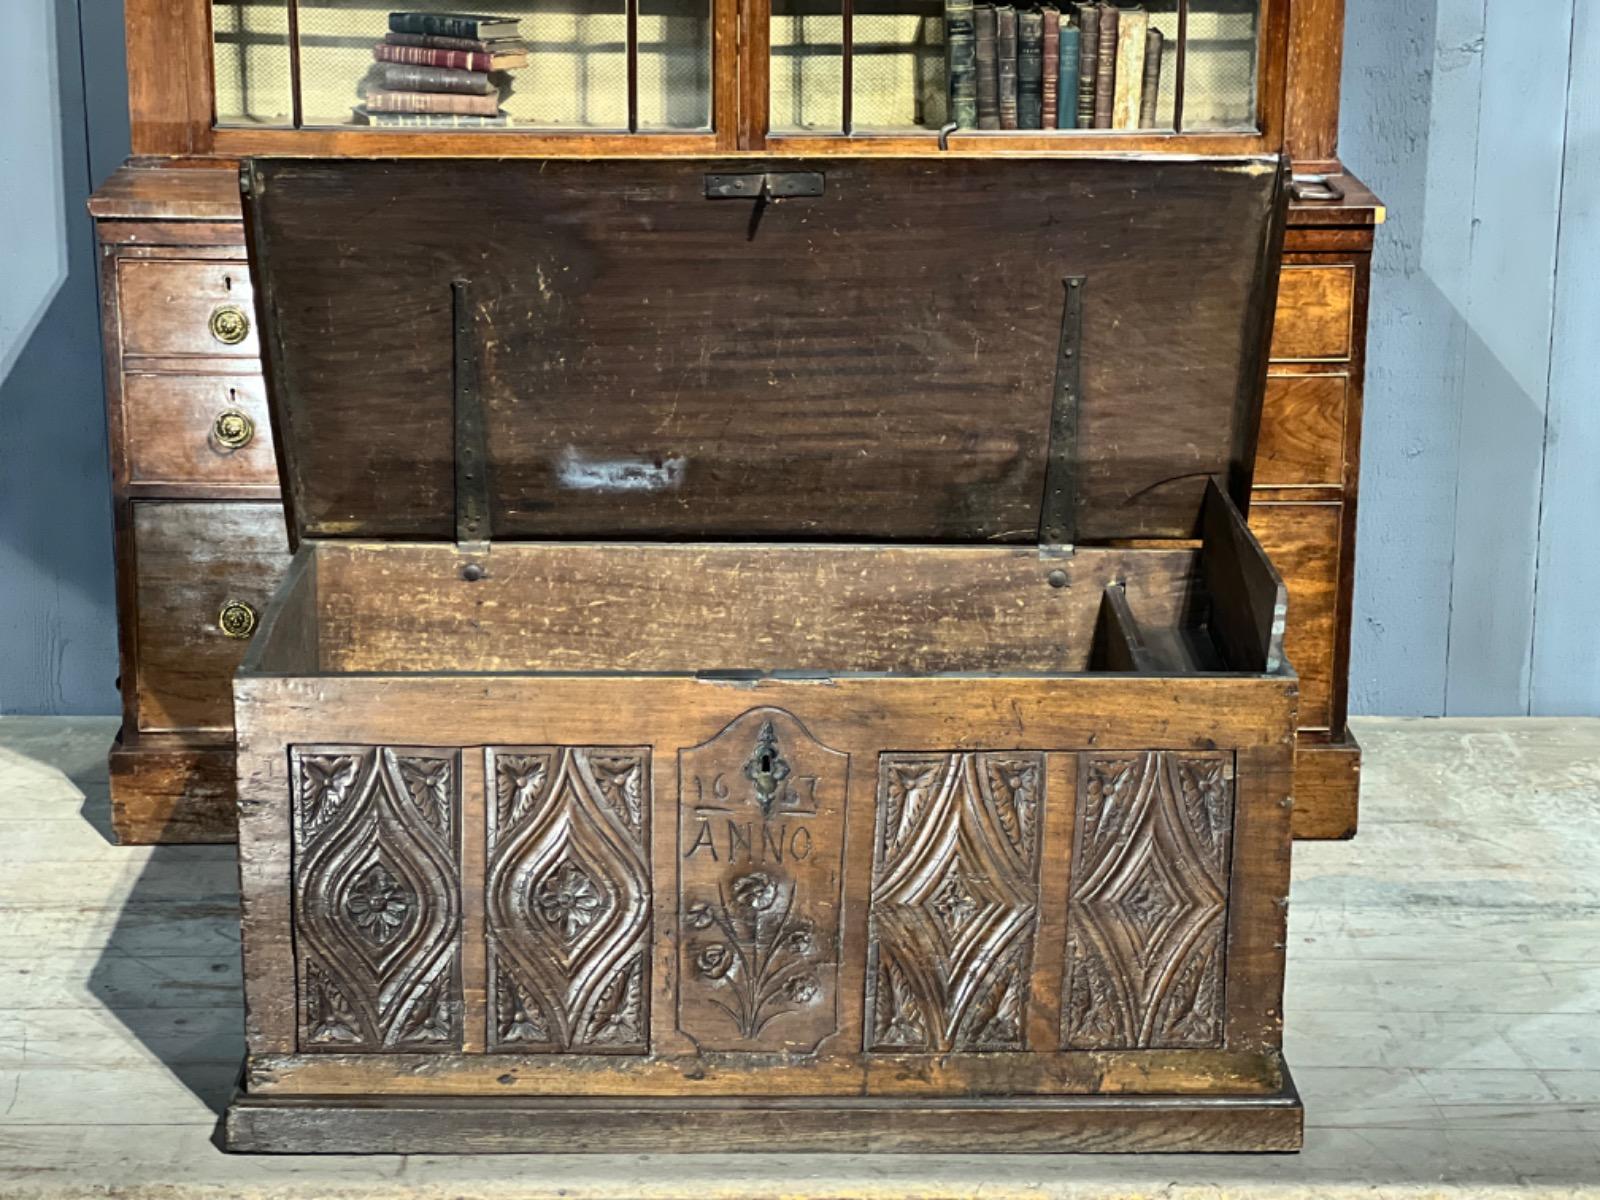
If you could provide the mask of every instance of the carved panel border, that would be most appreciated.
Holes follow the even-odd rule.
[[[1206,1048],[1221,1046],[1224,1014],[1226,916],[1234,810],[1232,754],[1148,751],[1081,755],[1073,879],[1067,919],[1067,962],[1062,1023],[1064,1049]]]
[[[429,748],[292,746],[293,921],[296,947],[298,1040],[302,1051],[459,1051],[462,1044],[460,849],[461,800],[459,751]]]
[[[532,1053],[644,1054],[649,1042],[651,892],[650,843],[650,753],[647,747],[543,747],[491,747],[485,752],[488,785],[485,908],[488,970],[488,1048],[492,1051]]]
[[[869,924],[865,1049],[887,1052],[1011,1051],[1027,1049],[1027,1009],[1039,907],[1041,830],[1045,788],[1044,752],[892,753],[880,756],[873,882]]]

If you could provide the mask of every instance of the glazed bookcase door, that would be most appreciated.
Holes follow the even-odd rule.
[[[704,132],[711,130],[712,0],[513,0],[494,11],[516,20],[528,50],[526,64],[494,73],[506,128],[535,131]],[[385,66],[374,61],[374,45],[386,37],[391,0],[211,0],[216,116],[219,127],[309,128],[365,124],[362,97],[383,86]],[[474,128],[441,120],[435,126],[410,121],[403,127],[417,130]]]
[[[184,139],[171,126],[156,130],[160,137],[218,153],[436,153],[442,141],[495,153],[684,153],[714,149],[817,149],[852,141],[883,149],[936,150],[938,137],[962,151],[1106,147],[1232,153],[1276,148],[1281,142],[1288,29],[1287,0],[1157,0],[1127,11],[1161,43],[1147,78],[1156,96],[1143,112],[1108,128],[982,131],[952,110],[944,0],[510,0],[493,11],[517,22],[528,59],[491,77],[497,110],[458,117],[380,115],[372,112],[372,94],[392,87],[373,49],[385,37],[394,0],[189,0],[209,33],[192,73],[208,81],[208,94],[186,106],[209,105],[209,127]],[[411,0],[411,8],[451,10],[445,0]],[[1064,113],[1080,83],[1061,80]]]
[[[882,135],[978,131],[972,119],[956,110],[950,99],[950,45],[945,0],[771,0],[770,67],[770,131],[775,135]],[[1137,103],[1110,128],[1078,127],[1079,80],[1063,81],[1060,105],[1042,127],[1054,135],[1220,133],[1251,135],[1261,133],[1265,121],[1258,88],[1263,51],[1263,0],[1151,0],[1147,4],[1126,6],[1123,40],[1138,39],[1131,58],[1139,64],[1143,112]],[[1123,48],[1116,61],[1123,66],[1130,48]]]

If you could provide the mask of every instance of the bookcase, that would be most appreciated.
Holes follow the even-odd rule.
[[[1360,754],[1345,725],[1369,261],[1382,204],[1338,162],[1337,141],[1343,0],[1147,0],[1142,9],[1164,42],[1153,127],[985,130],[952,126],[943,0],[519,0],[492,10],[515,20],[529,53],[501,101],[505,121],[490,127],[373,125],[359,112],[391,6],[376,0],[126,0],[133,158],[90,202],[99,237],[117,556],[123,728],[111,755],[114,826],[124,842],[231,840],[234,749],[229,681],[288,558],[238,199],[237,160],[252,154],[377,157],[446,156],[913,155],[1127,151],[1197,155],[1287,151],[1303,184],[1290,210],[1250,521],[1290,588],[1287,654],[1302,678],[1295,787],[1297,837],[1343,837],[1355,832]],[[459,12],[459,6],[415,0],[410,7]]]

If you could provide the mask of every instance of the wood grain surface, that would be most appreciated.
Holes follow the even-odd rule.
[[[825,195],[768,204],[705,198],[707,174],[765,169],[741,160],[361,163],[257,159],[251,235],[270,329],[268,366],[295,521],[308,536],[450,536],[451,280],[469,280],[488,444],[491,523],[496,537],[826,538],[973,542],[1035,541],[1067,275],[1085,277],[1079,410],[1070,507],[1079,540],[1192,534],[1208,474],[1223,478],[1242,502],[1259,413],[1258,366],[1273,296],[1273,232],[1283,198],[1272,162],[1150,159],[786,160],[772,169],[822,173]],[[478,217],[468,229],[456,217],[460,197],[471,194]]]

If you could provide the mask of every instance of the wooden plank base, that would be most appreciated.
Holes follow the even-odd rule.
[[[1294,807],[1292,829],[1295,840],[1346,840],[1355,836],[1357,829],[1360,778],[1361,747],[1346,729],[1341,740],[1334,742],[1309,742],[1303,739],[1297,744],[1293,787]]]
[[[683,1099],[580,1097],[263,1097],[236,1090],[223,1121],[224,1149],[244,1153],[477,1153],[868,1152],[927,1153],[1179,1152],[1295,1152],[1303,1145],[1303,1104],[1286,1069],[1283,1090],[1266,1096],[1069,1096],[935,1100],[888,1100],[851,1097]]]
[[[198,745],[177,738],[148,737],[131,742],[120,732],[108,757],[113,830],[119,845],[226,843],[237,840],[235,756],[232,740],[222,744]]]

